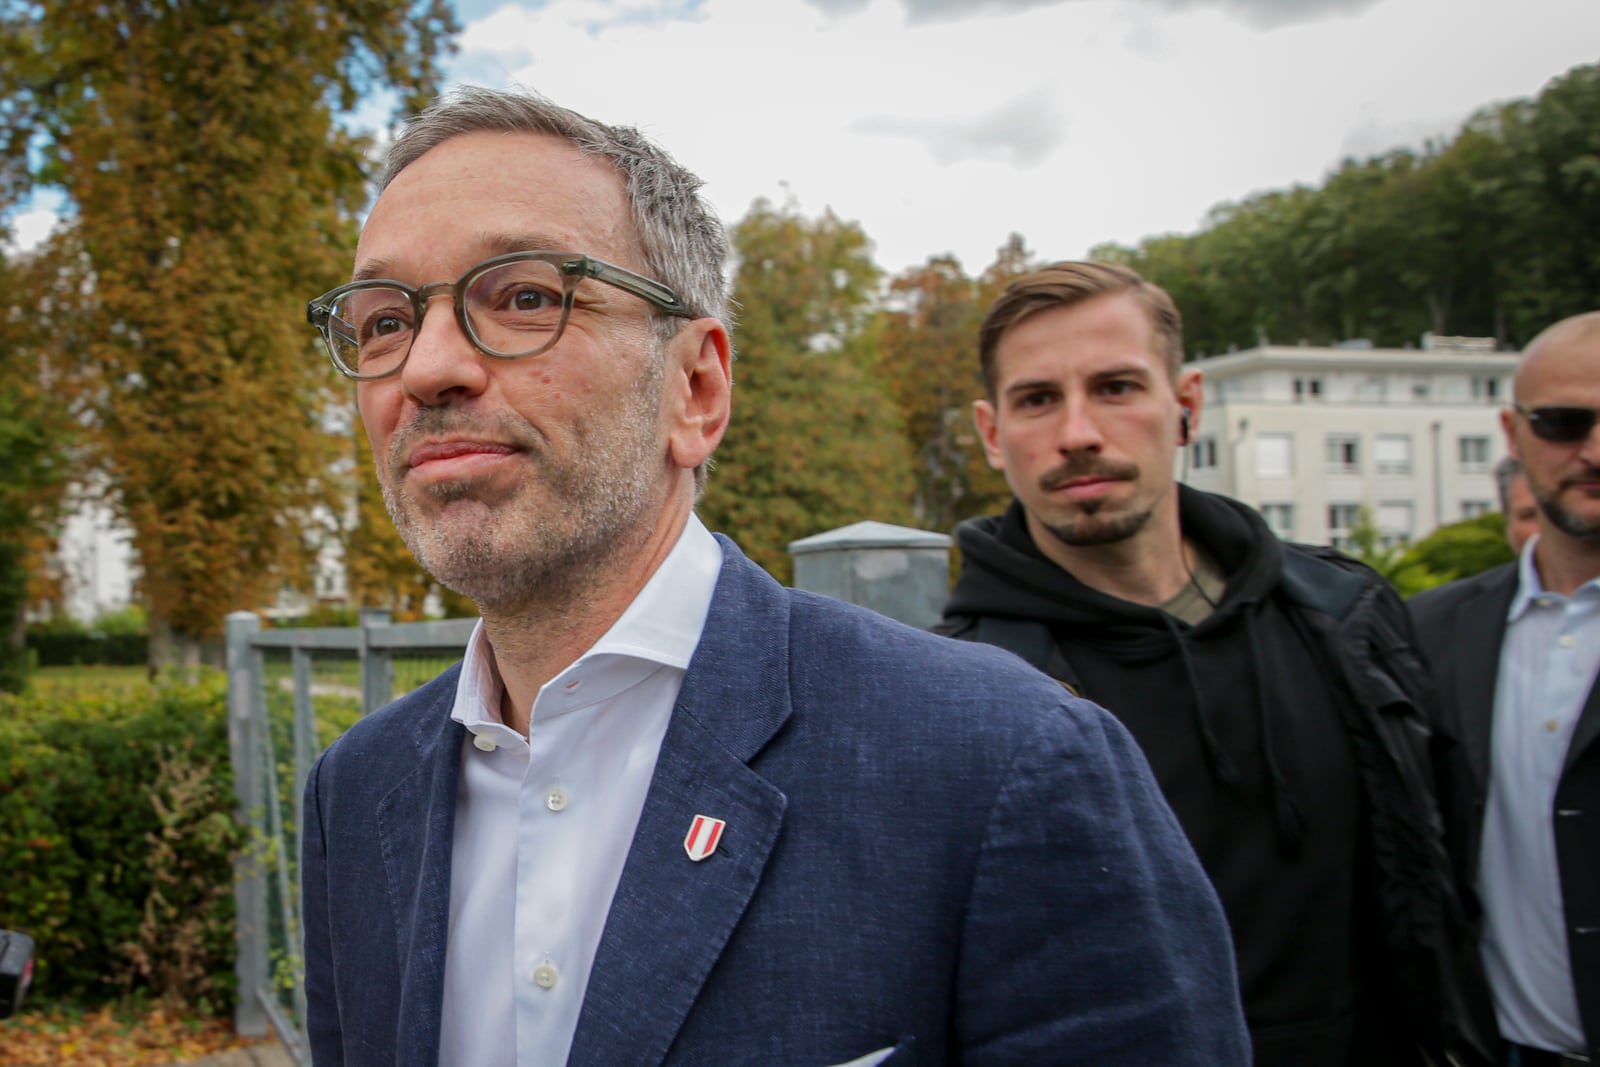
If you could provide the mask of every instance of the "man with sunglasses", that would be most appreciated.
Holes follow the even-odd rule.
[[[1539,507],[1538,528],[1516,562],[1413,598],[1412,613],[1444,706],[1465,744],[1449,799],[1456,858],[1465,875],[1474,877],[1483,908],[1482,954],[1491,982],[1507,1067],[1600,1063],[1600,684],[1600,427],[1600,311],[1555,323],[1528,345],[1515,376],[1513,405],[1500,414],[1508,441]]]
[[[317,1067],[741,1064],[1243,1064],[1248,1058],[1222,910],[1131,739],[1110,717],[1002,653],[958,645],[844,604],[782,588],[694,517],[695,494],[730,418],[731,363],[722,229],[696,192],[700,182],[633,130],[602,125],[532,96],[468,88],[427,109],[394,143],[356,250],[354,280],[311,302],[308,315],[356,392],[387,506],[412,552],[435,578],[475,600],[483,616],[459,666],[354,726],[320,758],[307,783],[302,868],[308,1032]]]

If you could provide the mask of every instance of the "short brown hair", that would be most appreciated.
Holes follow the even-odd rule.
[[[997,390],[996,350],[1004,334],[1029,316],[1042,311],[1074,306],[1097,296],[1122,292],[1133,292],[1148,313],[1172,376],[1177,377],[1184,359],[1181,316],[1169,293],[1129,268],[1116,264],[1072,261],[1054,263],[1009,282],[986,315],[979,332],[980,360],[988,398],[994,401]]]

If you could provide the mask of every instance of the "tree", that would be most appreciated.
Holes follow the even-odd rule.
[[[1010,494],[1003,477],[989,466],[972,420],[971,403],[985,394],[977,345],[979,327],[991,303],[1010,279],[1033,268],[1021,236],[1012,235],[997,253],[997,259],[978,280],[967,276],[954,256],[937,256],[897,277],[890,286],[890,305],[882,314],[879,373],[900,414],[915,460],[913,509],[917,521],[927,528],[947,532],[964,519],[1002,509]]]
[[[50,303],[51,274],[31,258],[12,263],[0,259],[0,288],[10,306],[0,306],[0,455],[6,458],[0,466],[0,691],[21,692],[27,680],[27,662],[23,629],[38,553],[51,544],[52,518],[60,504],[74,433],[67,387],[39,353],[46,339],[38,316],[21,310]]]
[[[780,208],[758,199],[733,231],[737,262],[734,291],[742,320],[735,338],[733,422],[718,453],[699,511],[708,524],[735,537],[750,557],[785,582],[793,572],[786,546],[795,539],[862,520],[908,522],[912,487],[910,459],[898,419],[872,369],[876,340],[872,312],[879,271],[870,258],[870,244],[858,225],[842,221],[829,211],[815,220],[802,217],[792,202]]]
[[[1400,591],[1408,596],[1439,584],[1473,576],[1513,560],[1514,556],[1505,537],[1504,516],[1496,512],[1440,527],[1407,550],[1406,559],[1430,580],[1425,583],[1412,582]]]
[[[361,4],[304,0],[170,4],[136,0],[0,0],[0,135],[12,196],[32,180],[57,186],[70,200],[67,225],[80,254],[54,264],[88,296],[79,327],[87,343],[54,358],[75,361],[93,378],[85,406],[87,461],[110,479],[112,507],[131,528],[152,623],[152,663],[198,660],[200,639],[218,633],[226,611],[261,606],[286,581],[304,580],[312,554],[305,538],[318,504],[335,506],[325,474],[334,446],[322,419],[327,404],[346,402],[316,352],[303,313],[305,299],[344,275],[356,211],[366,203],[365,140],[346,132],[336,120],[374,89],[393,88],[407,109],[432,95],[440,77],[435,58],[456,28],[447,0],[382,0]]]

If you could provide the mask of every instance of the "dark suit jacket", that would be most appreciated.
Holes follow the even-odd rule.
[[[1452,850],[1465,877],[1475,881],[1490,774],[1491,725],[1505,622],[1519,582],[1514,563],[1416,596],[1409,603],[1422,651],[1429,660],[1442,712],[1454,718],[1445,725],[1461,742],[1461,756],[1449,770],[1446,803]],[[1573,735],[1554,800],[1554,831],[1572,969],[1589,1055],[1600,1055],[1600,687],[1598,683],[1590,692]]]
[[[1227,934],[1217,900],[1130,737],[1114,720],[1001,651],[937,638],[838,602],[780,587],[724,540],[725,562],[700,644],[685,677],[599,947],[568,1063],[606,1067],[648,1064],[836,1064],[892,1047],[889,1064],[1231,1065],[1249,1062]],[[307,785],[302,869],[310,1036],[317,1067],[436,1064],[449,904],[452,823],[464,731],[448,717],[459,667],[356,725],[320,758]],[[681,842],[697,812],[727,820],[719,848],[703,862],[689,862]]]

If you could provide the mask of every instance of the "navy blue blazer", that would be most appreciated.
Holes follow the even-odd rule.
[[[725,559],[701,641],[686,674],[600,943],[568,1062],[575,1065],[832,1065],[893,1048],[884,1064],[1222,1066],[1250,1062],[1228,935],[1217,899],[1129,734],[1111,717],[997,648],[939,638],[830,599],[781,587],[722,538]],[[308,1025],[316,1067],[432,1067],[438,1062],[454,810],[464,729],[449,718],[459,667],[355,725],[319,759],[307,783],[302,871]],[[727,821],[716,852],[691,863],[681,842],[699,812]]]

